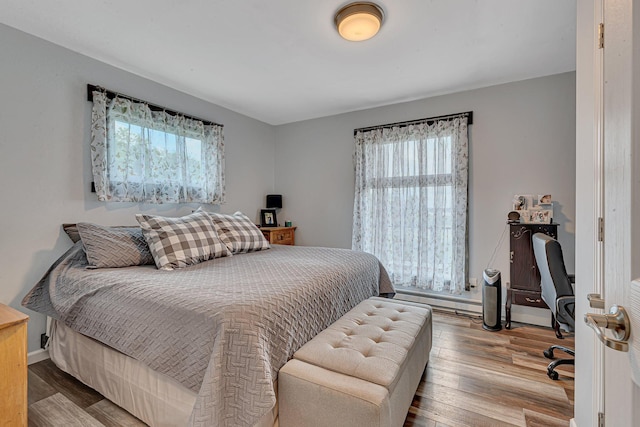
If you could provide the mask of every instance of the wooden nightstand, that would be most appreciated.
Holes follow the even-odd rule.
[[[27,426],[27,326],[28,316],[5,305],[0,304],[0,419],[1,425],[14,426]]]
[[[295,231],[297,227],[263,227],[259,230],[261,230],[265,238],[272,244],[291,245],[295,245]]]

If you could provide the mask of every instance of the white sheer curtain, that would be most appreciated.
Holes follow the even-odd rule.
[[[95,188],[99,201],[163,203],[223,203],[225,198],[224,150],[223,128],[219,125],[206,125],[200,121],[160,111],[152,111],[146,104],[119,97],[109,100],[104,92],[93,91],[91,138],[91,154]]]
[[[353,249],[369,252],[377,256],[388,271],[395,286],[408,288],[459,293],[465,288],[467,273],[467,209],[468,147],[467,116],[460,117],[389,128],[380,128],[357,132],[355,138],[355,157],[356,179],[352,244]]]

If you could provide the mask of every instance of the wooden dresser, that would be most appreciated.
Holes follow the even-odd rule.
[[[0,426],[27,426],[27,326],[28,316],[3,304],[0,304]]]
[[[295,231],[297,227],[263,227],[259,230],[261,230],[265,238],[272,244],[291,245],[295,245]]]
[[[557,239],[557,224],[525,224],[515,223],[510,225],[510,285],[507,289],[507,294],[505,307],[506,329],[511,329],[511,304],[543,308],[548,308],[541,296],[541,279],[533,250],[532,237],[535,233],[543,233]]]

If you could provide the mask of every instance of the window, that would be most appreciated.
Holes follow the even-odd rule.
[[[468,153],[467,144],[467,117],[457,117],[453,119],[385,128],[356,132],[356,189],[354,206],[353,249],[374,253],[386,268],[395,286],[401,288],[420,289],[460,293],[466,284],[466,234]]]
[[[102,91],[93,91],[92,130],[92,165],[96,190],[99,200],[109,201],[161,203],[220,203],[224,201],[224,149],[222,125],[206,124],[199,120],[163,111],[153,111],[147,104],[122,97],[116,97],[110,100]]]

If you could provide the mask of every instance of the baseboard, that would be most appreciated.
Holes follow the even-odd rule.
[[[476,301],[459,297],[444,295],[440,295],[434,294],[433,296],[429,295],[415,293],[411,292],[402,291],[397,293],[394,299],[421,303],[430,305],[430,306],[452,310],[463,311],[469,313],[482,315],[482,305],[481,301]]]
[[[440,301],[445,301],[457,303],[467,304],[475,306],[481,306],[482,304],[481,296],[472,294],[466,291],[463,295],[454,295],[446,293],[432,292],[416,291],[405,288],[395,290],[398,295],[419,297],[421,298],[432,299]]]
[[[577,425],[575,421],[575,418],[571,418],[573,419],[570,419],[570,427],[577,427]]]
[[[427,304],[434,307],[475,314],[482,315],[482,299],[478,299],[477,295],[470,294],[469,296],[458,296],[446,294],[418,292],[403,289],[397,291],[395,299],[403,300]],[[550,313],[548,309],[512,305],[512,322],[523,323],[532,325],[549,327],[550,323]],[[502,304],[502,317],[504,322],[504,304]]]
[[[30,365],[39,362],[43,360],[49,359],[49,354],[48,350],[42,349],[38,349],[38,350],[31,352],[28,353],[28,364]]]

